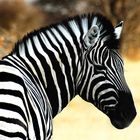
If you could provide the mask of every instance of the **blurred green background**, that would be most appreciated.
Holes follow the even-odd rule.
[[[83,101],[77,96],[54,120],[54,130],[53,139],[56,140],[121,140],[136,140],[140,139],[140,132],[139,134],[140,126],[140,74],[140,26],[140,0],[0,0],[0,58],[3,56],[8,54],[14,46],[14,43],[25,35],[26,33],[43,26],[46,26],[52,23],[55,23],[69,16],[85,13],[94,12],[99,12],[103,14],[109,18],[112,22],[114,26],[120,21],[123,20],[124,22],[124,27],[123,34],[120,51],[124,58],[125,64],[125,73],[128,84],[133,94],[138,114],[131,126],[126,129],[122,130],[118,130],[114,128],[110,123],[108,118],[104,114],[99,111],[92,105]]]

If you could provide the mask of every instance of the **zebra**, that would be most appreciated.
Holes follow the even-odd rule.
[[[55,24],[35,30],[29,33],[16,43],[14,48],[11,53],[4,57],[0,62],[0,140],[51,140],[53,128],[52,122],[54,117],[63,110],[70,101],[77,95],[78,95],[84,100],[93,104],[101,111],[108,116],[113,126],[119,129],[122,129],[129,126],[135,117],[136,115],[136,111],[133,98],[124,77],[123,60],[118,50],[123,26],[123,22],[120,22],[115,28],[112,24],[111,21],[101,14],[97,13],[92,13],[88,14],[85,14],[72,17]]]

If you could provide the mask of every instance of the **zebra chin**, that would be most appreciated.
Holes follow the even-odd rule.
[[[134,119],[136,115],[137,114],[133,114],[133,116],[131,116],[131,118],[126,117],[123,113],[121,113],[116,115],[115,114],[115,119],[114,117],[112,118],[110,117],[111,122],[114,127],[118,129],[123,129],[127,127],[131,124]]]

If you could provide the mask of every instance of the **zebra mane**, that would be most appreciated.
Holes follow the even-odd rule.
[[[59,25],[65,27],[66,29],[70,28],[69,23],[70,22],[72,21],[73,22],[77,24],[81,31],[82,25],[81,25],[82,23],[82,19],[86,18],[87,20],[87,25],[89,30],[91,26],[94,18],[96,17],[97,19],[97,23],[98,25],[103,27],[103,30],[106,30],[106,34],[109,35],[108,42],[107,40],[109,48],[110,49],[118,49],[118,46],[119,42],[117,38],[116,40],[116,36],[114,32],[114,28],[111,22],[104,16],[98,13],[94,14],[95,13],[90,13],[88,14],[79,15],[72,17],[70,17],[58,23],[52,24],[48,26],[40,28],[41,29],[38,29],[26,34],[24,37],[15,44],[15,47],[11,53],[16,51],[17,47],[18,49],[19,44],[25,41],[29,38],[34,36],[42,32],[43,31],[50,30],[51,28],[55,28]]]

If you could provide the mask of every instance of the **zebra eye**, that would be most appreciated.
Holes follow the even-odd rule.
[[[95,46],[93,45],[97,42],[99,35],[99,27],[96,25],[94,25],[94,26],[90,28],[90,29],[85,36],[84,39],[85,47],[87,48],[91,48],[89,47]]]

